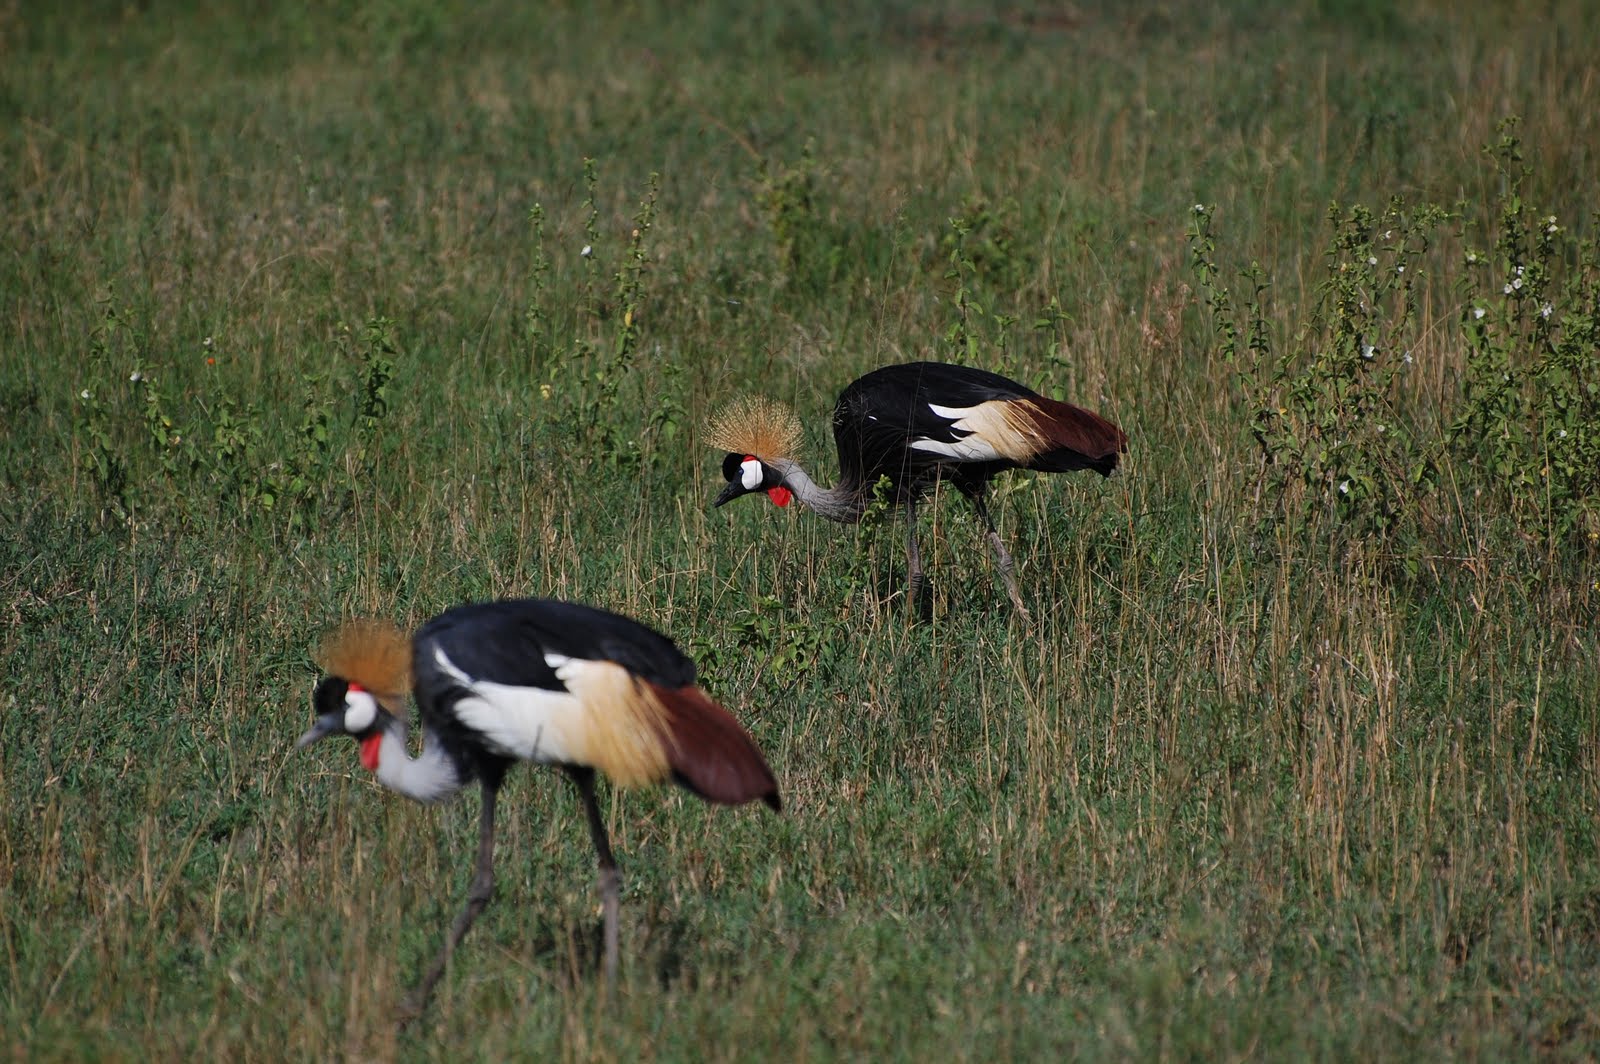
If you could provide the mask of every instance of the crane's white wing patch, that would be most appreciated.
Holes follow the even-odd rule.
[[[494,683],[469,677],[449,660],[442,649],[435,649],[436,662],[470,694],[455,703],[455,716],[481,736],[486,745],[506,756],[548,763],[585,765],[602,771],[619,787],[658,782],[671,771],[666,746],[665,707],[628,670],[614,662],[587,660],[547,652],[545,659],[567,690],[561,691]]]
[[[579,698],[569,691],[555,691],[529,686],[506,685],[470,677],[450,660],[442,648],[435,648],[435,661],[469,694],[455,703],[454,714],[469,728],[476,732],[487,747],[503,756],[548,763],[572,761],[577,745],[574,733],[581,730],[584,707]],[[556,669],[558,678],[572,660],[549,654],[546,659]],[[552,657],[560,658],[561,665],[557,667]]]
[[[952,442],[946,442],[923,438],[913,440],[910,444],[911,448],[953,458],[962,461],[983,461],[994,460],[1000,457],[999,453],[978,436],[969,436]]]

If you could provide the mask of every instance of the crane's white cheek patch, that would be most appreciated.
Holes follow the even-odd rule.
[[[754,491],[759,488],[764,478],[764,474],[761,464],[754,459],[748,459],[741,463],[741,485],[748,491]]]
[[[353,734],[363,732],[372,725],[377,716],[377,706],[374,696],[364,690],[347,692],[344,722],[345,730]]]

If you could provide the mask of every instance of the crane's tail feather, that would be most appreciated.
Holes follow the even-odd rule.
[[[1063,472],[1090,468],[1108,476],[1117,468],[1120,454],[1127,448],[1127,435],[1109,420],[1072,404],[1040,396],[1014,401],[1008,413],[1027,420],[1032,431],[1043,443],[1043,448],[1026,463],[1026,468],[1048,472]]]
[[[645,683],[662,709],[663,736],[673,779],[707,801],[737,805],[760,798],[774,810],[782,809],[776,781],[754,741],[732,715],[693,684],[674,689]]]

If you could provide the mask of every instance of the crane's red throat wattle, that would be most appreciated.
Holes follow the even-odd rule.
[[[378,731],[360,741],[360,757],[363,768],[374,773],[378,768],[380,751],[382,739],[382,732]]]
[[[786,507],[792,499],[792,491],[786,487],[780,485],[768,489],[767,493],[774,504],[780,507]]]

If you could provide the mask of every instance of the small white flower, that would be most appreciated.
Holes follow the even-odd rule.
[[[1376,266],[1378,261],[1376,256],[1369,256],[1367,261],[1369,266]]]
[[[1205,207],[1203,203],[1196,203],[1193,208],[1193,212],[1198,215],[1205,213]]]
[[[1512,285],[1508,283],[1503,286],[1503,293],[1509,295],[1513,290]]]
[[[1372,360],[1376,355],[1378,350],[1375,345],[1368,344],[1363,346],[1362,351],[1362,358],[1365,360]]]
[[[1473,310],[1474,319],[1481,319],[1486,315],[1486,310],[1481,307],[1475,307]]]
[[[1404,273],[1406,268],[1404,264],[1400,264],[1402,265],[1397,266],[1397,273],[1402,274]]]
[[[1413,357],[1409,351],[1404,353],[1403,358],[1404,363],[1408,365],[1413,364]]]
[[[1379,423],[1377,426],[1377,432],[1381,434],[1386,432],[1386,425]]]
[[[1510,379],[1509,373],[1502,373],[1502,382],[1510,382],[1511,378]]]
[[[1512,281],[1511,287],[1514,289],[1520,289],[1523,285],[1523,278],[1519,276]]]
[[[1350,483],[1347,479],[1339,484],[1339,490],[1341,494],[1349,494]]]
[[[1541,307],[1540,312],[1541,317],[1547,319],[1550,317],[1553,312],[1553,305],[1547,302]]]
[[[592,246],[587,244],[583,246],[583,247],[580,253],[582,257],[586,258],[592,256]]]
[[[1479,260],[1475,251],[1468,250],[1465,257],[1468,264],[1474,264]]]
[[[1518,265],[1520,266],[1515,267],[1515,274],[1519,276],[1524,273],[1524,266]]]
[[[1392,239],[1393,233],[1392,229],[1386,231],[1384,235],[1384,239],[1388,240]]]
[[[130,382],[138,383],[144,380],[143,374],[140,371],[136,370],[130,374],[129,378]]]
[[[1566,430],[1563,429],[1558,432],[1558,438],[1566,438],[1568,434]]]
[[[213,346],[214,340],[212,336],[206,336],[203,341],[203,347],[209,348]]]
[[[1548,234],[1556,234],[1560,229],[1555,215],[1551,215],[1546,218],[1547,225],[1546,230]]]
[[[80,398],[86,400],[90,398],[91,394],[88,389],[83,389],[80,393]]]

